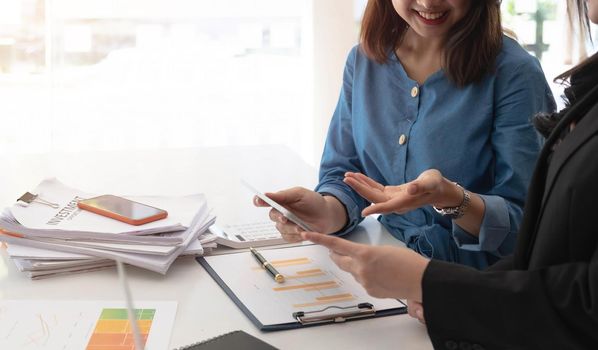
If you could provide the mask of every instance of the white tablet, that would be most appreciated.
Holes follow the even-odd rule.
[[[272,207],[284,215],[288,219],[306,231],[313,231],[308,224],[307,224],[300,219],[294,214],[290,211],[275,201],[265,195],[261,192],[245,181],[241,179],[241,183],[250,190],[257,196]]]

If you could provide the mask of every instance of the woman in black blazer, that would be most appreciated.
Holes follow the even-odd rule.
[[[565,93],[569,107],[552,116],[537,116],[534,121],[541,132],[550,134],[540,155],[529,191],[515,254],[500,261],[485,271],[479,271],[463,266],[434,260],[430,261],[407,249],[392,247],[372,247],[317,233],[303,232],[303,238],[331,248],[331,258],[343,269],[351,273],[372,296],[410,299],[410,315],[425,321],[434,347],[440,349],[598,349],[598,53],[561,76],[571,82]],[[598,0],[569,0],[571,6],[579,12],[580,24],[587,29],[587,19],[598,23]],[[400,196],[409,197],[405,190]]]

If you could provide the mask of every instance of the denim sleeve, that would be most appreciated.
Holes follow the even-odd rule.
[[[495,155],[494,182],[492,189],[480,196],[485,204],[485,212],[478,237],[469,234],[453,222],[453,238],[461,249],[476,251],[485,251],[500,257],[508,255],[513,251],[519,226],[523,213],[523,208],[528,187],[540,148],[540,137],[531,123],[531,119],[537,112],[552,112],[556,107],[552,94],[538,61],[531,57],[515,68],[499,70],[495,86],[495,100],[494,123],[490,141]]]
[[[343,234],[349,232],[363,220],[361,212],[369,203],[343,182],[344,174],[349,171],[356,172],[363,172],[363,168],[356,151],[353,136],[352,111],[352,93],[354,82],[354,70],[358,47],[354,47],[349,54],[343,76],[343,84],[338,102],[330,124],[320,165],[319,178],[319,185],[315,188],[317,192],[330,194],[337,198],[346,208],[348,217],[348,224],[336,234]]]

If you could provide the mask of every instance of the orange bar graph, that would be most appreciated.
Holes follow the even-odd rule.
[[[296,273],[299,275],[311,274],[315,273],[324,272],[320,269],[312,269],[308,270],[298,271]]]
[[[308,307],[329,304],[333,304],[339,301],[350,301],[356,299],[353,295],[349,293],[344,293],[342,294],[332,295],[328,296],[316,297],[315,299],[316,301],[306,303],[298,304],[294,304],[293,307],[298,308]]]
[[[309,270],[298,271],[297,270],[296,275],[285,275],[286,280],[287,279],[295,279],[312,277],[321,276],[325,275],[326,273],[320,269],[311,269]]]
[[[331,284],[306,288],[305,291],[316,291],[328,289],[334,289],[339,288],[339,285],[335,283],[333,284]]]
[[[273,290],[278,292],[283,291],[287,291],[301,289],[307,290],[313,288],[336,286],[338,286],[338,284],[334,281],[324,281],[326,282],[310,283],[287,286],[278,287],[274,287]]]
[[[308,264],[312,262],[309,258],[295,258],[297,259],[278,260],[274,260],[270,261],[271,264],[276,267],[280,267],[291,266]]]
[[[274,260],[270,261],[270,264],[276,268],[292,266],[310,264],[312,261],[308,258],[299,258],[295,259],[279,260]],[[258,271],[264,269],[260,266],[254,266],[251,270]]]
[[[285,275],[285,279],[297,279],[313,277],[322,276],[327,275],[323,272],[319,272],[319,273],[306,274],[300,275]]]
[[[353,295],[349,293],[343,293],[345,294],[332,295],[330,296],[316,297],[316,300],[323,301],[330,300],[334,300],[345,299],[349,297],[353,298]]]
[[[134,338],[126,309],[103,309],[88,343],[86,350],[135,350]],[[144,345],[147,340],[155,312],[155,309],[137,309],[135,312],[136,321],[140,330],[142,341]]]

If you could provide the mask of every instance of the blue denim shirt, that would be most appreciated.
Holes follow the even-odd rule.
[[[437,214],[430,205],[404,214],[381,215],[378,220],[397,238],[405,242],[407,246],[428,257],[461,263],[481,269],[513,251],[527,189],[539,150],[541,141],[530,121],[535,112],[555,110],[555,103],[538,61],[508,37],[503,37],[503,47],[497,59],[495,71],[479,82],[460,88],[453,84],[441,70],[433,74],[421,85],[409,77],[394,52],[383,65],[367,58],[358,47],[353,48],[347,59],[340,97],[330,125],[320,167],[320,180],[316,191],[333,195],[343,203],[348,213],[349,223],[340,234],[350,231],[362,220],[361,210],[371,204],[342,182],[346,171],[360,172],[385,185],[399,185],[416,179],[420,173],[430,168],[438,169],[447,179],[457,182],[470,191],[480,194],[486,206],[479,237],[469,234],[449,219]]]

